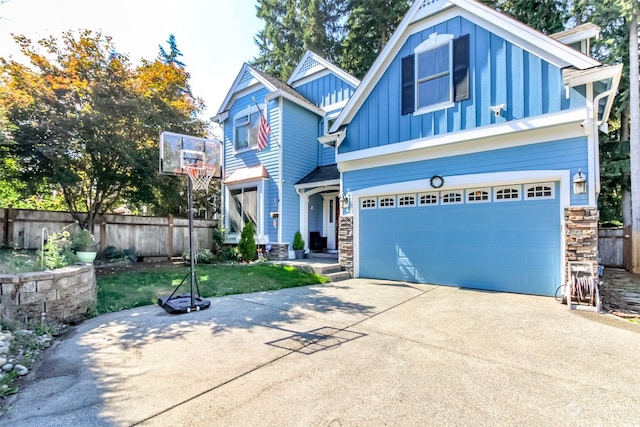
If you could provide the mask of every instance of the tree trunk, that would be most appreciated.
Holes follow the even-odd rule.
[[[631,265],[633,273],[640,274],[640,95],[639,72],[638,43],[638,25],[637,21],[638,13],[638,5],[634,4],[633,9],[629,23],[629,60],[630,72],[629,76],[630,80],[630,155],[631,177],[632,211],[632,261]]]

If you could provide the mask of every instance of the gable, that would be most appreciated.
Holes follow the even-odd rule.
[[[333,110],[341,109],[352,95],[359,84],[359,80],[347,73],[343,70],[311,51],[307,51],[294,70],[287,83],[297,92],[317,106],[322,108],[329,112]]]

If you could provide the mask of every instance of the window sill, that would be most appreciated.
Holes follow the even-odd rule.
[[[455,106],[455,102],[445,102],[447,103],[443,103],[427,107],[414,111],[413,115],[416,116],[422,115],[424,114],[442,110]]]
[[[234,147],[234,154],[239,154],[251,151],[254,151],[258,148],[256,147],[245,147],[247,148],[235,149]]]

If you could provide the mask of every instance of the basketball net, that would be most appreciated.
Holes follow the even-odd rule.
[[[191,164],[184,166],[187,174],[191,180],[194,191],[208,191],[211,179],[216,175],[217,167],[212,165]]]

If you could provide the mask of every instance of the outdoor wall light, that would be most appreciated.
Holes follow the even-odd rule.
[[[587,184],[586,175],[582,173],[580,169],[579,169],[577,175],[576,173],[573,177],[573,186],[574,194],[585,194],[586,192],[586,186]]]
[[[349,207],[350,201],[350,196],[347,194],[340,194],[339,196],[340,204],[343,209],[347,209]]]
[[[493,112],[496,117],[500,116],[502,111],[502,110],[506,110],[506,105],[503,103],[498,105],[492,106],[489,107],[489,110]]]

